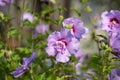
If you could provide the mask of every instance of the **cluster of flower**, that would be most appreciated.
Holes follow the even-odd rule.
[[[54,56],[56,57],[56,61],[59,62],[65,63],[69,61],[70,60],[70,56],[73,54],[76,56],[74,57],[81,58],[82,56],[82,51],[80,49],[80,44],[79,40],[82,38],[83,34],[85,34],[86,31],[84,27],[83,28],[83,23],[80,19],[76,18],[68,18],[66,19],[62,22],[63,26],[63,27],[60,31],[56,31],[50,34],[48,38],[48,42],[47,46],[46,51],[49,56]]]
[[[69,61],[72,54],[76,56],[75,57],[80,59],[79,62],[83,59],[83,55],[81,50],[80,47],[80,40],[86,32],[86,30],[83,26],[83,22],[80,19],[76,18],[67,18],[62,22],[63,26],[63,27],[60,31],[56,31],[50,34],[48,38],[48,43],[46,49],[46,51],[49,56],[53,56],[55,57],[57,62],[60,62],[65,63]],[[109,45],[110,43],[110,46],[113,50],[113,54],[119,58],[120,58],[120,42],[119,44],[120,38],[120,11],[116,10],[111,10],[110,12],[104,11],[106,12],[103,12],[101,17],[102,17],[101,24],[102,22],[102,29],[106,30],[109,36],[110,40]],[[11,73],[16,78],[22,75],[28,68],[30,64],[33,60],[35,56],[35,54],[34,52],[30,58],[24,58],[23,61],[23,65],[20,67],[16,69],[17,70]],[[120,69],[114,68],[110,74],[109,73],[108,79],[111,80],[119,80],[120,78]],[[48,26],[46,25],[40,25],[44,27],[40,27],[38,25],[35,29],[38,33],[42,33],[43,34],[48,30]],[[23,15],[23,19],[28,19],[29,21],[33,19],[33,16],[30,20],[27,18],[30,18],[29,16],[31,16],[30,14],[26,14],[25,17]],[[75,66],[78,66],[80,63],[79,63]],[[46,28],[43,26],[47,26]]]
[[[110,43],[109,41],[110,46],[113,50],[113,54],[117,57],[120,58],[120,11],[116,10],[112,10],[109,12],[107,11],[103,12],[101,18],[102,16],[102,28],[107,31],[110,39]],[[109,80],[120,80],[120,69],[113,69],[111,74],[109,76]]]

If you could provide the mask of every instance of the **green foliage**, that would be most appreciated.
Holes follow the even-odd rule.
[[[0,23],[4,22],[2,21],[7,22],[11,20],[11,18],[7,16],[0,12]]]
[[[92,12],[92,10],[90,6],[86,6],[85,9],[86,12]]]
[[[67,12],[67,8],[58,5],[57,0],[49,0],[52,2],[41,2],[39,5],[41,9],[37,11],[37,3],[34,2],[38,0],[33,0],[34,4],[34,8],[36,8],[36,9],[32,10],[29,7],[32,5],[29,5],[29,1],[23,0],[22,7],[20,5],[14,4],[13,3],[12,7],[16,7],[15,8],[21,16],[18,16],[20,19],[16,25],[18,25],[19,26],[14,26],[12,20],[17,19],[0,12],[0,80],[75,80],[85,80],[89,79],[98,80],[102,79],[103,76],[104,80],[107,80],[107,76],[111,71],[114,68],[119,68],[119,63],[120,59],[112,55],[113,51],[109,44],[109,38],[107,37],[103,34],[96,34],[96,30],[92,32],[90,36],[91,36],[92,40],[96,43],[97,47],[95,48],[99,52],[93,53],[89,53],[83,54],[84,59],[85,60],[81,61],[81,57],[77,58],[73,55],[71,53],[71,57],[69,62],[65,63],[56,62],[56,61],[55,57],[48,56],[48,55],[45,50],[47,46],[47,39],[49,35],[51,32],[50,30],[45,33],[44,35],[37,32],[35,30],[36,25],[41,24],[48,24],[51,29],[51,25],[60,27],[64,19],[64,15],[63,14]],[[33,63],[30,64],[28,69],[26,69],[25,73],[20,77],[16,79],[10,73],[16,70],[16,68],[21,67],[23,62],[23,58],[29,58],[32,52],[36,52],[38,56],[34,59]],[[75,7],[69,7],[71,11],[75,12],[76,13],[78,17],[82,17],[81,15],[85,13],[91,13],[93,10],[91,6],[89,4],[89,0],[79,0],[81,7],[82,5],[81,10],[80,10]],[[33,16],[34,17],[33,21],[25,20],[21,20],[21,18],[24,12],[30,12]],[[12,42],[14,43],[15,41],[11,39],[11,41],[8,40],[11,38],[15,38],[16,40],[16,45],[18,44],[18,46],[13,46]],[[71,29],[71,25],[66,25],[65,28],[70,29]],[[80,63],[81,65],[76,68],[76,63]],[[34,32],[36,32],[38,36],[33,36]],[[92,25],[95,24],[95,20],[92,24]],[[57,16],[55,15],[57,12]],[[54,16],[55,18],[51,17]],[[11,6],[8,7],[10,7],[11,10]]]
[[[79,11],[75,8],[71,8],[72,10],[76,12],[79,17],[81,16],[81,12]]]
[[[10,27],[8,30],[7,36],[9,37],[13,37],[14,35],[14,37],[18,36],[20,32],[18,28],[16,27]]]
[[[16,48],[17,51],[22,54],[28,54],[32,51],[31,50],[30,48],[25,48],[19,47],[21,48]]]
[[[82,3],[86,3],[90,0],[78,0]]]

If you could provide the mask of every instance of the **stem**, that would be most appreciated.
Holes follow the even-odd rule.
[[[62,72],[64,76],[64,63],[62,63]]]
[[[6,71],[5,73],[5,80],[8,80],[7,77]]]
[[[33,8],[34,13],[37,5],[37,0],[35,0]]]
[[[32,64],[30,70],[31,68],[30,72],[31,71],[30,73],[31,77],[32,80],[35,80],[33,75],[33,71]]]
[[[20,20],[21,18],[20,23],[20,27],[19,25],[20,29],[20,32],[23,32],[23,21],[22,23],[23,19],[23,15],[24,11],[25,0],[23,0],[22,5],[20,12]],[[22,40],[22,34],[19,34],[18,37],[18,44],[20,44],[21,46]]]
[[[100,49],[98,41],[96,41],[98,50],[99,57],[100,55]]]
[[[105,80],[106,73],[105,73],[103,69],[104,69],[105,66],[109,66],[110,65],[106,62],[109,60],[105,59],[108,57],[105,56],[109,54],[107,54],[109,50],[110,49],[106,49],[103,54],[102,57],[102,75],[101,80]]]
[[[104,73],[103,69],[105,65],[104,56],[104,55],[103,53],[102,60],[102,71],[101,76],[101,80],[105,80],[104,77],[105,74]]]
[[[54,80],[56,80],[56,72],[55,68],[56,70],[56,65],[54,63],[54,69],[53,73],[54,77]]]

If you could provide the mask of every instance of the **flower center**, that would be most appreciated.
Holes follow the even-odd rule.
[[[111,21],[109,22],[112,22],[114,24],[118,24],[119,23],[118,19],[114,18],[113,18],[109,20]]]
[[[59,44],[65,46],[67,46],[67,42],[63,41],[59,41]]]
[[[62,39],[60,39],[58,40],[58,44],[64,47],[68,46],[67,45],[67,43],[64,39],[63,37]]]
[[[75,32],[75,28],[73,26],[71,30],[73,33]]]
[[[61,51],[60,52],[65,50],[67,45],[67,42],[62,40],[58,40],[56,47],[57,51]]]
[[[75,31],[74,24],[71,29],[71,34],[74,35]]]

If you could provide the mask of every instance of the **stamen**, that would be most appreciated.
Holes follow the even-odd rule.
[[[119,23],[118,19],[114,18],[113,18],[109,20],[111,21],[109,22],[112,22],[114,24],[118,24]]]

